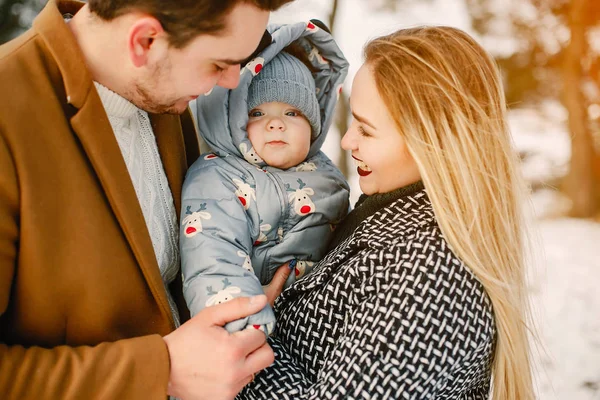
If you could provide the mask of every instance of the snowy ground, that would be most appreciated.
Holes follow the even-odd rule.
[[[532,197],[536,216],[534,226],[537,257],[531,268],[531,298],[536,310],[542,352],[536,359],[539,378],[538,395],[541,400],[600,400],[600,222],[564,218],[569,203],[554,190],[542,187],[554,184],[557,178],[566,172],[570,151],[570,142],[564,126],[566,114],[560,105],[550,103],[537,110],[518,109],[511,111],[509,118],[516,146],[523,159],[524,175],[536,190]],[[397,13],[378,13],[373,10],[374,1],[358,0],[341,0],[334,34],[351,64],[350,73],[344,89],[349,94],[353,76],[361,63],[361,47],[369,39],[399,28],[421,24],[442,24],[455,26],[472,33],[463,0],[435,0],[419,2],[403,2],[411,6],[398,7]],[[298,0],[275,15],[274,21],[293,22],[315,18],[327,21],[331,5],[331,0]],[[331,129],[324,150],[334,160],[338,159],[340,135]],[[357,178],[351,177],[352,199],[358,198]]]
[[[600,400],[600,286],[600,224],[596,221],[565,218],[569,205],[568,200],[552,188],[543,188],[543,184],[551,183],[566,173],[570,155],[570,143],[565,129],[566,113],[556,104],[547,104],[539,110],[520,109],[511,111],[509,118],[516,146],[523,157],[523,173],[535,190],[531,198],[535,216],[533,225],[534,259],[531,265],[531,299],[535,310],[540,346],[536,359],[539,398],[543,400],[557,399],[574,400]]]
[[[547,354],[542,353],[537,360],[540,368],[539,399],[600,400],[600,320],[599,316],[600,304],[599,276],[600,272],[600,260],[598,247],[600,243],[600,224],[588,221],[563,218],[539,221],[538,225],[541,241],[545,254],[531,286],[533,300],[539,311],[540,337]]]

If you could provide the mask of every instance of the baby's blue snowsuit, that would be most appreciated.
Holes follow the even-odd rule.
[[[213,151],[200,157],[188,171],[183,187],[180,244],[185,297],[192,315],[206,307],[228,301],[235,297],[263,294],[262,286],[270,282],[277,268],[288,261],[296,262],[295,273],[291,274],[286,286],[309,271],[312,264],[324,256],[334,226],[344,218],[348,210],[349,187],[342,174],[320,150],[333,119],[335,105],[347,73],[348,63],[330,34],[312,23],[302,23],[269,27],[273,42],[241,70],[239,86],[233,90],[215,87],[211,93],[197,99],[197,120],[201,135]],[[322,123],[321,131],[314,134],[307,159],[298,166],[283,170],[266,165],[253,150],[245,128],[248,121],[247,99],[249,86],[253,77],[260,73],[260,68],[291,42],[300,44],[317,70],[314,75]],[[269,305],[260,312],[247,318],[229,323],[226,327],[230,332],[252,327],[263,330],[269,335],[276,319]]]

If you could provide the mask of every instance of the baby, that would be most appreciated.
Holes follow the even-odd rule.
[[[201,156],[188,171],[183,188],[180,244],[185,298],[193,316],[205,307],[224,302],[240,296],[249,296],[262,293],[262,286],[269,283],[278,267],[287,262],[295,269],[286,286],[310,271],[313,263],[324,256],[333,228],[347,214],[349,189],[342,174],[320,150],[331,121],[339,90],[347,72],[347,62],[329,33],[311,23],[272,27],[273,43],[242,70],[238,88],[231,90],[216,87],[210,95],[198,99],[198,122],[202,136],[215,152]],[[273,330],[275,319],[272,309],[268,306],[258,314],[227,324],[226,329],[231,332],[247,328],[261,329],[268,335]]]

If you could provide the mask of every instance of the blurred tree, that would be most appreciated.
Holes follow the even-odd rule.
[[[43,0],[0,0],[0,44],[4,43],[17,36],[26,30],[30,27],[34,17],[38,14],[41,9],[46,2]]]
[[[596,0],[534,0],[505,2],[494,0],[467,0],[468,8],[472,18],[474,29],[484,37],[500,40],[511,39],[514,49],[506,54],[494,54],[505,76],[508,103],[512,106],[552,98],[560,100],[568,112],[568,127],[572,141],[572,151],[569,171],[560,188],[568,195],[572,202],[571,215],[577,217],[590,217],[600,212],[600,165],[598,127],[600,112],[600,79],[598,73],[599,66],[600,38],[595,47],[590,46],[591,35],[600,24],[600,3]],[[597,110],[592,116],[589,110]]]
[[[564,188],[572,202],[572,215],[576,217],[590,217],[600,210],[596,189],[600,182],[594,175],[594,158],[598,157],[590,128],[590,122],[587,111],[589,106],[583,91],[586,78],[586,57],[589,61],[589,48],[586,36],[586,32],[590,25],[588,17],[592,9],[592,2],[588,0],[572,0],[567,10],[567,22],[570,32],[570,39],[565,49],[563,64],[563,101],[568,111],[569,116],[568,123],[572,141],[572,150],[569,174],[566,178]]]
[[[340,139],[344,135],[348,128],[348,122],[350,115],[350,110],[348,98],[345,92],[341,92],[339,98],[336,108],[336,112],[335,121],[336,127],[340,135]],[[345,177],[349,177],[348,152],[342,149],[341,148],[339,157],[336,164]],[[335,33],[335,27],[336,17],[338,13],[340,0],[333,0],[330,14],[328,22],[328,26],[333,36]]]
[[[0,43],[3,43],[11,39],[15,35],[15,31],[19,28],[18,16],[12,12],[12,8],[15,3],[20,3],[16,0],[0,0]]]

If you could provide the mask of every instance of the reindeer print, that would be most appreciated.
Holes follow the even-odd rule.
[[[306,30],[309,31],[318,31],[319,29],[320,28],[313,23],[314,22],[308,21],[307,24]]]
[[[254,272],[251,261],[250,256],[240,250],[238,250],[237,253],[238,256],[244,258],[244,263],[243,261],[242,268],[253,274]]]
[[[328,64],[328,62],[321,54],[316,47],[313,47],[311,51],[308,56],[309,60],[312,61],[316,60],[318,63],[323,65]]]
[[[247,70],[251,72],[253,76],[255,76],[261,71],[264,64],[264,58],[260,57],[256,57],[251,61],[243,68],[241,69],[240,74],[241,75],[242,74]]]
[[[296,167],[296,171],[303,172],[310,172],[317,171],[317,166],[312,162],[303,162]]]
[[[236,286],[232,286],[231,282],[226,278],[222,280],[223,284],[223,288],[217,292],[213,290],[212,286],[207,286],[207,294],[212,296],[206,301],[206,307],[224,303],[229,301],[234,298],[233,294],[241,293],[241,289]]]
[[[262,159],[256,152],[252,146],[248,146],[248,144],[244,142],[239,145],[240,150],[245,159],[250,163],[254,165],[264,162]]]
[[[189,238],[194,237],[197,233],[202,232],[202,226],[201,219],[211,219],[211,214],[205,211],[206,207],[206,203],[202,203],[200,207],[197,211],[193,212],[191,210],[191,206],[187,206],[186,211],[187,216],[183,219],[182,224],[185,228],[184,231],[184,235]]]
[[[312,188],[306,187],[306,184],[300,179],[296,180],[299,184],[299,189],[295,189],[291,188],[289,184],[285,184],[287,192],[291,192],[289,195],[289,200],[293,207],[295,212],[299,215],[304,216],[309,214],[315,212],[315,205],[309,196],[314,195],[314,192]]]
[[[310,271],[314,265],[314,262],[310,261],[298,261],[295,266],[295,276],[297,280],[306,274],[306,272],[310,272]]]
[[[234,177],[233,182],[237,187],[235,194],[238,198],[243,206],[245,210],[248,210],[250,206],[250,202],[252,199],[256,202],[256,196],[255,191],[256,185],[251,185],[245,182],[245,178],[243,181]]]
[[[254,329],[263,331],[268,337],[273,331],[274,326],[274,322],[270,322],[264,325],[249,325],[244,329]]]
[[[259,235],[255,242],[254,243],[255,246],[261,243],[268,241],[268,238],[265,233],[266,232],[268,233],[271,229],[272,228],[270,224],[263,224],[263,220],[261,218],[260,223],[260,230]]]

